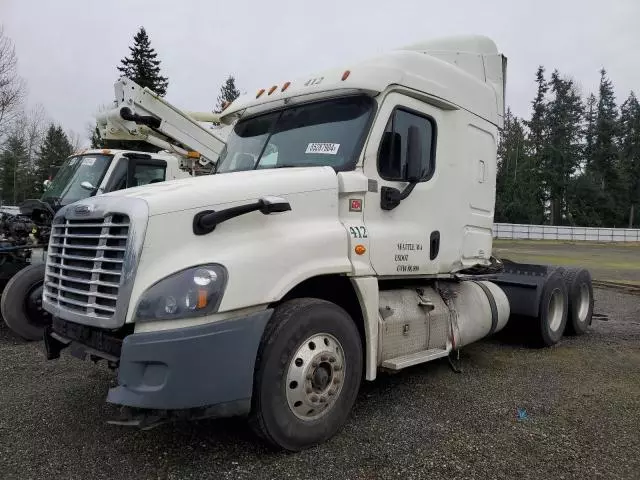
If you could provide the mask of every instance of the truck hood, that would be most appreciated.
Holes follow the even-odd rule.
[[[109,193],[102,196],[133,197],[145,200],[149,209],[149,216],[159,215],[191,209],[257,199],[269,195],[282,195],[332,189],[337,190],[337,173],[330,167],[307,167],[301,168],[266,169],[207,175],[194,178],[169,181]]]

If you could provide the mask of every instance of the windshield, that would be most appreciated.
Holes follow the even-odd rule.
[[[50,200],[59,205],[66,205],[91,196],[99,185],[110,163],[113,156],[111,155],[88,154],[70,157],[62,165],[42,197],[44,201]],[[88,189],[81,186],[82,182],[89,182],[94,188]]]
[[[226,146],[219,159],[217,173],[266,168],[317,166],[330,166],[338,170],[349,168],[355,163],[362,147],[374,108],[374,101],[368,96],[355,96],[328,100],[315,103],[297,106],[263,115],[238,122],[229,136]]]

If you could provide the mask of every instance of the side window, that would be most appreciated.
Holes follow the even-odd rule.
[[[430,118],[398,108],[394,111],[389,120],[382,138],[378,156],[378,170],[383,179],[391,181],[406,181],[408,170],[408,157],[409,135],[410,130],[418,135],[421,155],[418,156],[420,164],[415,166],[417,170],[421,172],[420,179],[425,182],[433,175],[435,164],[435,124]]]
[[[166,165],[139,164],[141,163],[135,165],[135,169],[133,175],[133,179],[131,187],[147,185],[147,184],[161,182],[165,180]]]

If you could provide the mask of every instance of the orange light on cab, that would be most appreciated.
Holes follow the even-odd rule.
[[[281,89],[281,92],[283,92],[290,86],[291,82],[286,82]]]
[[[256,97],[257,98],[259,98],[265,91],[265,89],[261,89],[257,92]]]
[[[363,255],[366,251],[366,247],[365,249],[364,245],[359,244],[357,245],[356,245],[354,250],[357,255]]]
[[[268,95],[270,95],[277,89],[277,85],[275,85],[271,87],[268,92]]]
[[[198,291],[198,298],[197,305],[198,309],[201,309],[207,306],[207,291],[203,289],[199,290]]]
[[[341,80],[344,81],[349,77],[350,73],[349,69],[348,71],[347,69],[343,74]]]

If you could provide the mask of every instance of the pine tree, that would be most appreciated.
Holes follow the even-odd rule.
[[[116,68],[121,74],[143,87],[149,88],[161,97],[166,95],[168,84],[168,78],[161,75],[160,62],[157,58],[157,54],[151,46],[150,40],[144,27],[140,27],[139,31],[134,37],[134,45],[129,47],[132,56],[121,59],[121,65]],[[133,150],[156,153],[161,149],[146,142],[109,140],[105,140],[100,137],[97,124],[90,134],[91,148],[104,148]]]
[[[134,45],[130,47],[131,57],[126,57],[120,61],[122,65],[117,67],[119,72],[142,87],[148,87],[160,96],[165,96],[168,85],[168,78],[160,75],[160,61],[156,60],[157,54],[151,46],[150,40],[143,26],[134,37]]]
[[[628,98],[622,105],[620,109],[620,121],[619,125],[620,141],[619,147],[620,153],[620,172],[626,180],[625,189],[627,193],[625,205],[619,206],[628,208],[628,227],[632,228],[640,223],[640,103],[632,91]]]
[[[549,195],[551,215],[550,219],[552,225],[559,225],[564,223],[564,218],[568,212],[567,205],[567,193],[571,178],[579,166],[581,155],[583,104],[572,80],[562,78],[557,70],[552,73],[549,84],[554,97],[547,105],[546,121],[548,125],[548,137],[545,148],[543,166],[543,176]]]
[[[0,156],[0,184],[2,201],[5,204],[17,205],[25,199],[24,188],[24,183],[29,180],[28,156],[26,146],[23,138],[19,135],[15,134],[11,134],[6,140],[2,154]]]
[[[543,223],[545,219],[544,206],[547,199],[545,188],[543,170],[546,141],[548,133],[547,116],[547,101],[546,96],[549,87],[544,75],[545,71],[544,66],[539,66],[536,72],[536,79],[537,89],[536,96],[532,102],[532,115],[530,121],[523,121],[530,131],[526,142],[529,161],[529,170],[528,179],[529,185],[528,194],[531,205],[531,223]]]
[[[217,104],[214,112],[219,113],[221,112],[223,107],[226,102],[232,102],[241,95],[235,84],[235,78],[231,75],[226,79],[225,83],[221,86],[220,93],[217,98]]]
[[[593,179],[598,185],[603,194],[599,208],[599,216],[605,226],[614,226],[626,223],[624,211],[618,207],[625,201],[621,196],[623,190],[620,173],[617,163],[618,157],[617,140],[619,123],[617,106],[615,102],[614,90],[611,81],[606,77],[606,72],[603,68],[600,72],[601,76],[595,122],[595,126],[590,173]]]
[[[585,138],[584,155],[584,161],[585,169],[589,169],[592,163],[596,129],[597,100],[594,94],[592,92],[586,101],[585,112],[585,123],[584,134]]]
[[[60,166],[65,159],[73,153],[73,147],[70,142],[62,127],[51,124],[48,129],[43,143],[38,153],[36,164],[36,185],[41,188],[44,182],[49,176],[52,167]]]
[[[523,126],[517,117],[513,116],[511,110],[507,108],[504,121],[504,126],[501,132],[498,150],[498,165],[496,183],[496,202],[495,221],[500,222],[525,223],[529,222],[531,216],[529,199],[524,195],[522,185],[529,185],[530,171],[530,159],[525,152],[525,138]]]

